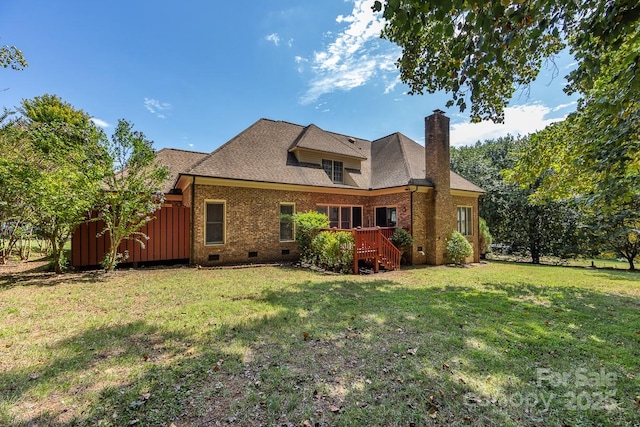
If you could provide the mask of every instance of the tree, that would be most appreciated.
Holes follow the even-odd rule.
[[[635,260],[640,254],[640,197],[620,206],[613,211],[609,208],[605,209],[601,207],[588,204],[581,204],[582,213],[585,220],[584,231],[590,242],[590,247],[595,254],[612,251],[618,256],[626,259],[631,271],[635,270]]]
[[[18,125],[15,119],[7,120],[13,113],[6,110],[0,118],[0,222],[1,229],[0,254],[0,264],[4,264],[18,241],[22,229],[29,226],[34,218],[34,211],[31,201],[32,189],[29,185],[34,182],[35,168],[37,158],[23,128]]]
[[[28,66],[28,64],[20,50],[14,46],[2,46],[0,49],[0,66],[4,68],[10,68],[14,70],[21,70]]]
[[[484,259],[487,253],[491,253],[491,245],[493,241],[493,237],[490,232],[490,230],[484,218],[479,217],[479,241],[480,257]]]
[[[64,247],[78,225],[83,222],[94,205],[101,186],[104,173],[105,162],[104,151],[100,143],[103,133],[91,122],[88,114],[76,109],[56,96],[46,95],[23,101],[21,110],[24,116],[17,126],[24,131],[28,147],[33,156],[30,160],[30,180],[26,183],[29,187],[29,204],[35,213],[33,220],[43,237],[51,243],[53,269],[58,273],[65,269]],[[45,111],[51,111],[52,107],[57,113],[42,114]]]
[[[142,132],[132,130],[134,126],[125,120],[119,120],[117,127],[106,147],[108,158],[111,166],[105,176],[105,189],[97,203],[99,216],[104,222],[103,234],[109,235],[110,246],[103,262],[105,270],[112,271],[120,261],[126,259],[127,255],[117,252],[121,242],[126,239],[134,240],[144,247],[147,236],[139,229],[154,218],[152,213],[160,209],[163,199],[160,193],[162,185],[169,175],[169,170],[164,166],[157,164],[152,144]]]
[[[580,94],[578,109],[562,123],[545,130],[528,142],[514,174],[522,188],[535,187],[534,198],[570,198],[582,193],[589,199],[617,200],[612,203],[594,201],[601,206],[621,206],[638,196],[640,171],[640,80],[636,75],[640,59],[640,3],[626,0],[587,0],[579,2],[567,0],[494,0],[486,2],[472,2],[465,0],[442,0],[431,2],[420,0],[385,0],[383,16],[388,20],[382,35],[403,48],[398,64],[402,80],[409,85],[413,94],[443,90],[452,93],[448,106],[456,105],[463,112],[470,102],[472,122],[483,119],[502,120],[504,109],[516,89],[527,85],[537,76],[542,64],[567,46],[577,62],[577,67],[567,75],[566,92]],[[374,10],[382,10],[382,2],[375,1]]]
[[[40,123],[51,123],[62,122],[74,126],[87,126],[90,122],[90,117],[86,112],[76,109],[70,104],[64,101],[56,95],[45,94],[31,99],[26,99],[22,101],[20,110],[23,115],[29,118],[30,121]]]
[[[536,189],[535,183],[525,188],[507,180],[502,176],[515,165],[520,148],[527,143],[527,138],[516,138],[509,136],[477,143],[473,146],[451,148],[451,166],[454,171],[482,187],[486,192],[479,205],[480,214],[485,220],[492,233],[494,241],[505,245],[510,253],[524,253],[530,255],[533,263],[539,263],[542,256],[549,255],[558,256],[563,258],[577,255],[583,250],[579,230],[581,218],[573,204],[565,201],[545,200],[546,203],[534,204],[530,198]]]
[[[443,90],[451,93],[450,106],[455,104],[464,112],[469,97],[472,120],[489,119],[502,121],[504,108],[518,86],[527,85],[535,79],[545,59],[553,57],[568,45],[578,64],[578,68],[568,75],[567,91],[587,94],[600,76],[601,65],[610,61],[611,52],[626,51],[629,40],[637,41],[640,4],[626,0],[586,0],[579,2],[568,0],[495,0],[484,2],[461,0],[385,0],[383,17],[387,20],[382,36],[402,47],[402,55],[397,64],[403,81],[409,85],[413,94]],[[623,56],[622,68],[629,67],[628,75],[635,74],[640,54],[636,49]],[[382,1],[374,1],[373,11],[382,11]],[[638,90],[638,82],[634,81],[634,90]]]

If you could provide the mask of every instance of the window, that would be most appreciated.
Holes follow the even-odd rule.
[[[322,159],[322,166],[324,170],[334,183],[343,183],[343,162],[337,161],[328,160]]]
[[[340,212],[340,211],[339,207],[335,207],[331,206],[328,208],[329,212],[328,216],[330,224],[330,228],[337,228],[340,222],[339,218]]]
[[[205,202],[205,244],[208,245],[224,244],[225,220],[225,203],[216,201],[217,202]]]
[[[468,236],[472,235],[472,207],[457,207],[457,231],[463,235]]]
[[[395,227],[397,224],[397,212],[396,207],[377,207],[375,210],[376,226],[385,227]]]
[[[294,241],[294,228],[293,215],[295,211],[294,204],[282,203],[280,205],[280,241]]]
[[[362,206],[317,206],[317,211],[326,215],[329,219],[329,227],[332,228],[349,229],[362,226]]]

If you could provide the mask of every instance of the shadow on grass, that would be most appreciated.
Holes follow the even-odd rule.
[[[104,272],[92,272],[74,273],[58,274],[37,268],[32,271],[25,271],[17,273],[10,273],[0,274],[0,291],[12,288],[18,286],[27,286],[46,287],[55,286],[64,283],[88,283],[105,282]]]
[[[339,276],[332,280],[304,283],[281,290],[266,290],[260,295],[226,300],[247,311],[247,320],[240,325],[198,324],[197,331],[156,327],[140,322],[87,331],[57,344],[53,351],[63,355],[48,365],[20,372],[0,373],[0,384],[16,384],[7,392],[16,403],[39,382],[62,388],[74,386],[70,378],[97,370],[113,369],[113,378],[98,377],[108,384],[94,384],[95,394],[86,393],[87,407],[82,413],[65,421],[64,408],[48,410],[21,425],[122,425],[169,426],[232,424],[241,425],[301,425],[307,419],[314,425],[563,425],[586,424],[621,425],[640,421],[632,401],[639,384],[634,375],[640,355],[640,321],[637,315],[637,299],[569,287],[547,288],[528,283],[517,284],[486,283],[481,286],[410,287],[390,280],[357,281]],[[595,394],[610,390],[576,385],[575,374],[579,368],[592,372],[605,371],[615,376],[613,406],[599,409]],[[539,383],[539,368],[571,376],[565,384]],[[590,406],[568,411],[572,394],[583,393]],[[272,316],[251,315],[255,301],[277,309]],[[145,364],[133,380],[123,381],[132,365]]]

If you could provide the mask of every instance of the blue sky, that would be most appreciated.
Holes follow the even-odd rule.
[[[567,97],[562,90],[573,60],[566,54],[555,59],[557,77],[552,78],[553,67],[547,66],[526,93],[517,93],[506,113],[506,124],[469,124],[467,116],[445,106],[447,94],[407,95],[407,87],[399,81],[394,63],[400,53],[398,47],[378,37],[384,21],[370,11],[373,0],[289,0],[216,2],[199,0],[185,2],[144,0],[99,2],[83,1],[20,0],[0,2],[0,44],[19,46],[31,66],[22,71],[0,70],[0,106],[15,107],[21,100],[50,92],[90,114],[109,133],[120,118],[128,119],[153,142],[156,148],[170,147],[210,152],[262,117],[305,125],[313,123],[324,129],[367,139],[376,139],[397,131],[423,144],[424,140],[424,117],[439,107],[451,117],[453,146],[508,134],[526,134],[565,116],[575,108],[575,97]]]

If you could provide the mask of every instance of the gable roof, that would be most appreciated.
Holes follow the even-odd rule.
[[[340,188],[380,189],[411,185],[434,186],[425,175],[425,148],[401,133],[395,133],[374,141],[357,138],[326,131],[314,125],[304,126],[282,121],[261,119],[209,154],[191,152],[194,162],[179,171],[185,175],[233,179],[249,181]],[[345,181],[356,185],[335,183],[330,179],[320,165],[299,162],[295,154],[296,150],[307,150],[354,159],[361,165],[359,170],[344,168]],[[451,189],[483,193],[482,189],[451,171]],[[186,155],[175,154],[177,158],[186,160]]]
[[[340,134],[341,138],[336,134],[324,131],[312,123],[304,129],[292,146],[289,151],[293,152],[299,149],[305,149],[330,154],[336,154],[363,160],[367,158],[363,154],[351,146],[355,144],[355,138],[350,138]]]
[[[167,166],[170,171],[170,176],[163,182],[161,190],[162,192],[167,193],[172,189],[179,174],[185,172],[196,163],[205,158],[209,154],[205,153],[178,149],[164,148],[156,152],[156,160],[162,165]]]
[[[310,137],[304,144],[310,144],[312,140],[331,139],[329,143],[323,143],[320,147],[326,147],[331,144],[340,145],[339,135],[327,132],[316,127],[309,132],[307,127],[286,122],[261,119],[255,123],[185,172],[190,175],[225,178],[254,181],[319,186],[352,188],[347,185],[334,183],[319,165],[300,163],[290,149],[306,135]],[[359,172],[346,171],[359,188],[369,188],[369,167],[362,167]],[[363,158],[368,157],[370,146],[366,140],[355,140],[352,157],[360,151]],[[345,155],[340,152],[334,154]]]

